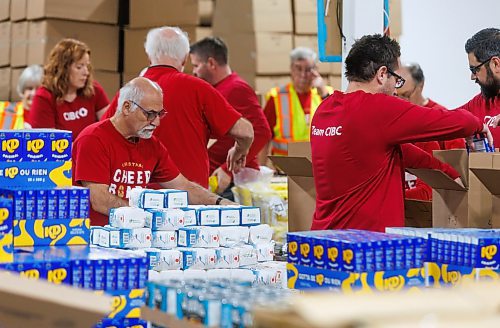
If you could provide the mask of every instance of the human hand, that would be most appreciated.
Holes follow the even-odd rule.
[[[494,149],[494,141],[490,130],[487,124],[483,124],[483,130],[479,132],[479,133],[483,134],[486,138],[486,140],[491,149],[495,150]],[[473,142],[473,137],[475,136],[471,136],[466,138],[465,137],[468,147],[473,151],[475,151],[474,143]]]
[[[212,174],[212,176],[216,176],[217,177],[218,185],[216,192],[216,193],[220,194],[226,190],[230,184],[232,179],[231,178],[221,167],[218,167]]]
[[[227,160],[226,158],[228,169],[228,170],[234,173],[238,173],[244,166],[245,168],[246,160],[246,156],[248,152],[248,149],[242,149],[236,145],[235,145],[228,151]]]

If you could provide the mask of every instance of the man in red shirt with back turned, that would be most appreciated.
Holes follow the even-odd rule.
[[[312,230],[353,228],[383,232],[387,226],[404,226],[403,177],[403,167],[416,167],[424,156],[430,159],[425,165],[433,164],[438,169],[441,165],[437,160],[410,143],[421,141],[467,137],[479,132],[487,132],[492,143],[491,136],[487,127],[481,121],[465,110],[449,111],[418,106],[393,96],[396,88],[404,85],[404,79],[397,74],[400,64],[400,47],[396,41],[381,35],[367,35],[354,43],[345,61],[346,75],[349,82],[346,93],[337,91],[321,103],[313,119],[311,127],[311,141],[313,170],[317,195]]]
[[[176,27],[162,27],[151,29],[148,33],[144,46],[151,64],[145,72],[143,76],[158,83],[164,91],[164,107],[168,113],[160,125],[155,131],[155,135],[167,148],[173,161],[186,178],[208,188],[209,166],[207,145],[210,135],[217,138],[227,135],[231,136],[236,142],[227,155],[228,171],[238,170],[245,165],[246,156],[253,140],[253,132],[252,125],[226,101],[223,96],[205,81],[182,72],[189,53],[189,41],[186,33]],[[116,95],[102,119],[106,119],[113,116],[116,110],[117,97]]]
[[[255,92],[237,73],[232,71],[228,63],[228,50],[223,40],[217,37],[207,37],[191,45],[190,56],[194,75],[206,81],[216,88],[237,111],[252,124],[254,132],[254,140],[247,157],[246,166],[254,169],[259,170],[259,165],[257,159],[258,154],[271,138],[271,132]],[[220,138],[208,149],[210,164],[210,170],[211,174],[217,176],[218,182],[218,193],[221,193],[229,187],[232,179],[231,172],[227,169],[226,160],[228,152],[234,143],[234,139],[229,136]]]

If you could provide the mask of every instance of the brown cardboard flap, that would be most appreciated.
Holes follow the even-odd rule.
[[[85,328],[94,326],[97,322],[108,314],[112,309],[112,298],[108,296],[98,295],[92,292],[63,285],[56,285],[51,283],[23,278],[14,274],[0,272],[0,327],[36,327],[40,328],[59,327]]]
[[[313,176],[312,163],[309,159],[304,157],[282,156],[269,156],[274,165],[275,165],[289,176],[296,176],[311,177]]]
[[[434,157],[443,162],[447,163],[453,167],[460,175],[462,181],[466,187],[468,187],[469,175],[469,157],[465,149],[455,149],[451,150],[437,150],[433,151]]]
[[[311,159],[311,147],[310,142],[292,142],[288,143],[288,155],[290,156],[294,156],[305,157],[309,159]]]
[[[415,200],[411,199],[405,199],[404,203],[405,209],[405,226],[410,227],[425,228],[432,227],[432,201]]]
[[[484,185],[493,195],[500,195],[500,170],[498,169],[471,168],[471,170]]]
[[[421,179],[430,186],[435,189],[442,189],[462,191],[466,191],[467,189],[461,186],[453,180],[447,175],[443,172],[439,170],[429,169],[408,169],[406,170],[415,175]],[[463,175],[462,180],[463,182]]]

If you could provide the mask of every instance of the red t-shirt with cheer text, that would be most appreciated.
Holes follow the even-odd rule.
[[[487,102],[485,98],[480,94],[478,94],[467,103],[460,107],[470,112],[477,117],[490,128],[493,138],[495,146],[496,147],[500,146],[500,127],[493,128],[491,121],[495,116],[500,114],[500,96],[497,96],[493,101]]]
[[[38,88],[35,94],[31,108],[29,122],[33,128],[54,128],[64,130],[68,130],[73,132],[73,140],[75,140],[83,129],[89,125],[97,121],[97,117],[96,113],[108,105],[109,101],[103,89],[98,82],[94,81],[94,95],[88,98],[79,95],[71,102],[65,101],[57,102],[54,96],[47,88],[43,87]]]
[[[126,139],[118,132],[109,119],[94,124],[84,129],[73,145],[72,155],[73,159],[73,182],[81,185],[81,180],[108,185],[110,193],[124,199],[128,199],[128,194],[131,189],[137,186],[144,187],[150,182],[166,182],[174,179],[179,175],[179,171],[171,160],[168,152],[161,142],[155,137],[148,139],[139,139],[135,143]],[[91,209],[90,216],[92,225],[108,225],[108,216],[99,213]]]
[[[254,90],[234,72],[225,78],[214,86],[237,111],[252,124],[254,132],[254,139],[246,159],[246,166],[258,170],[259,166],[257,159],[257,155],[262,149],[271,140],[271,132]],[[210,163],[210,172],[212,172],[220,166],[227,171],[227,165],[226,160],[229,149],[234,146],[235,140],[229,136],[220,137],[208,150]]]
[[[209,163],[207,148],[209,137],[219,138],[225,135],[241,116],[211,85],[199,78],[177,71],[174,67],[162,65],[150,66],[143,76],[158,83],[163,90],[164,98],[164,108],[168,113],[161,121],[160,126],[155,130],[154,134],[167,148],[173,161],[188,180],[195,182],[206,188],[208,187]],[[102,119],[108,118],[114,115],[117,105],[117,97],[116,95]]]
[[[316,189],[316,206],[312,226],[312,230],[354,228],[366,230],[384,231],[387,226],[404,226],[403,177],[404,164],[403,159],[405,149],[415,150],[431,157],[413,145],[399,145],[406,143],[436,139],[465,137],[483,129],[481,122],[469,112],[462,110],[450,111],[420,107],[395,97],[382,94],[372,94],[359,91],[345,94],[336,90],[333,95],[323,101],[314,115],[311,127],[311,141],[313,170]]]

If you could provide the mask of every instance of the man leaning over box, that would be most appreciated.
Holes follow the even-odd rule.
[[[110,208],[128,206],[128,194],[131,189],[137,186],[145,187],[149,182],[156,182],[163,188],[187,190],[190,204],[234,204],[229,201],[209,192],[200,186],[187,180],[180,172],[170,158],[168,152],[161,142],[153,135],[154,130],[160,125],[160,120],[166,113],[163,107],[163,93],[158,84],[146,78],[140,77],[134,79],[125,85],[119,92],[118,105],[115,115],[109,119],[93,124],[84,129],[75,141],[73,147],[73,179],[75,183],[89,188],[91,207],[90,216],[92,225],[104,225],[108,223],[107,216]]]
[[[430,155],[410,143],[419,141],[438,140],[467,137],[480,132],[487,133],[491,145],[493,141],[488,127],[466,110],[451,111],[440,109],[432,109],[416,105],[393,96],[396,88],[401,87],[405,81],[396,73],[400,66],[400,48],[398,43],[386,36],[368,35],[355,42],[346,59],[346,76],[349,82],[346,92],[336,92],[321,103],[313,119],[311,129],[311,144],[313,168],[317,197],[312,230],[353,228],[383,232],[387,226],[404,226],[403,177],[403,167],[414,167],[410,161]]]

